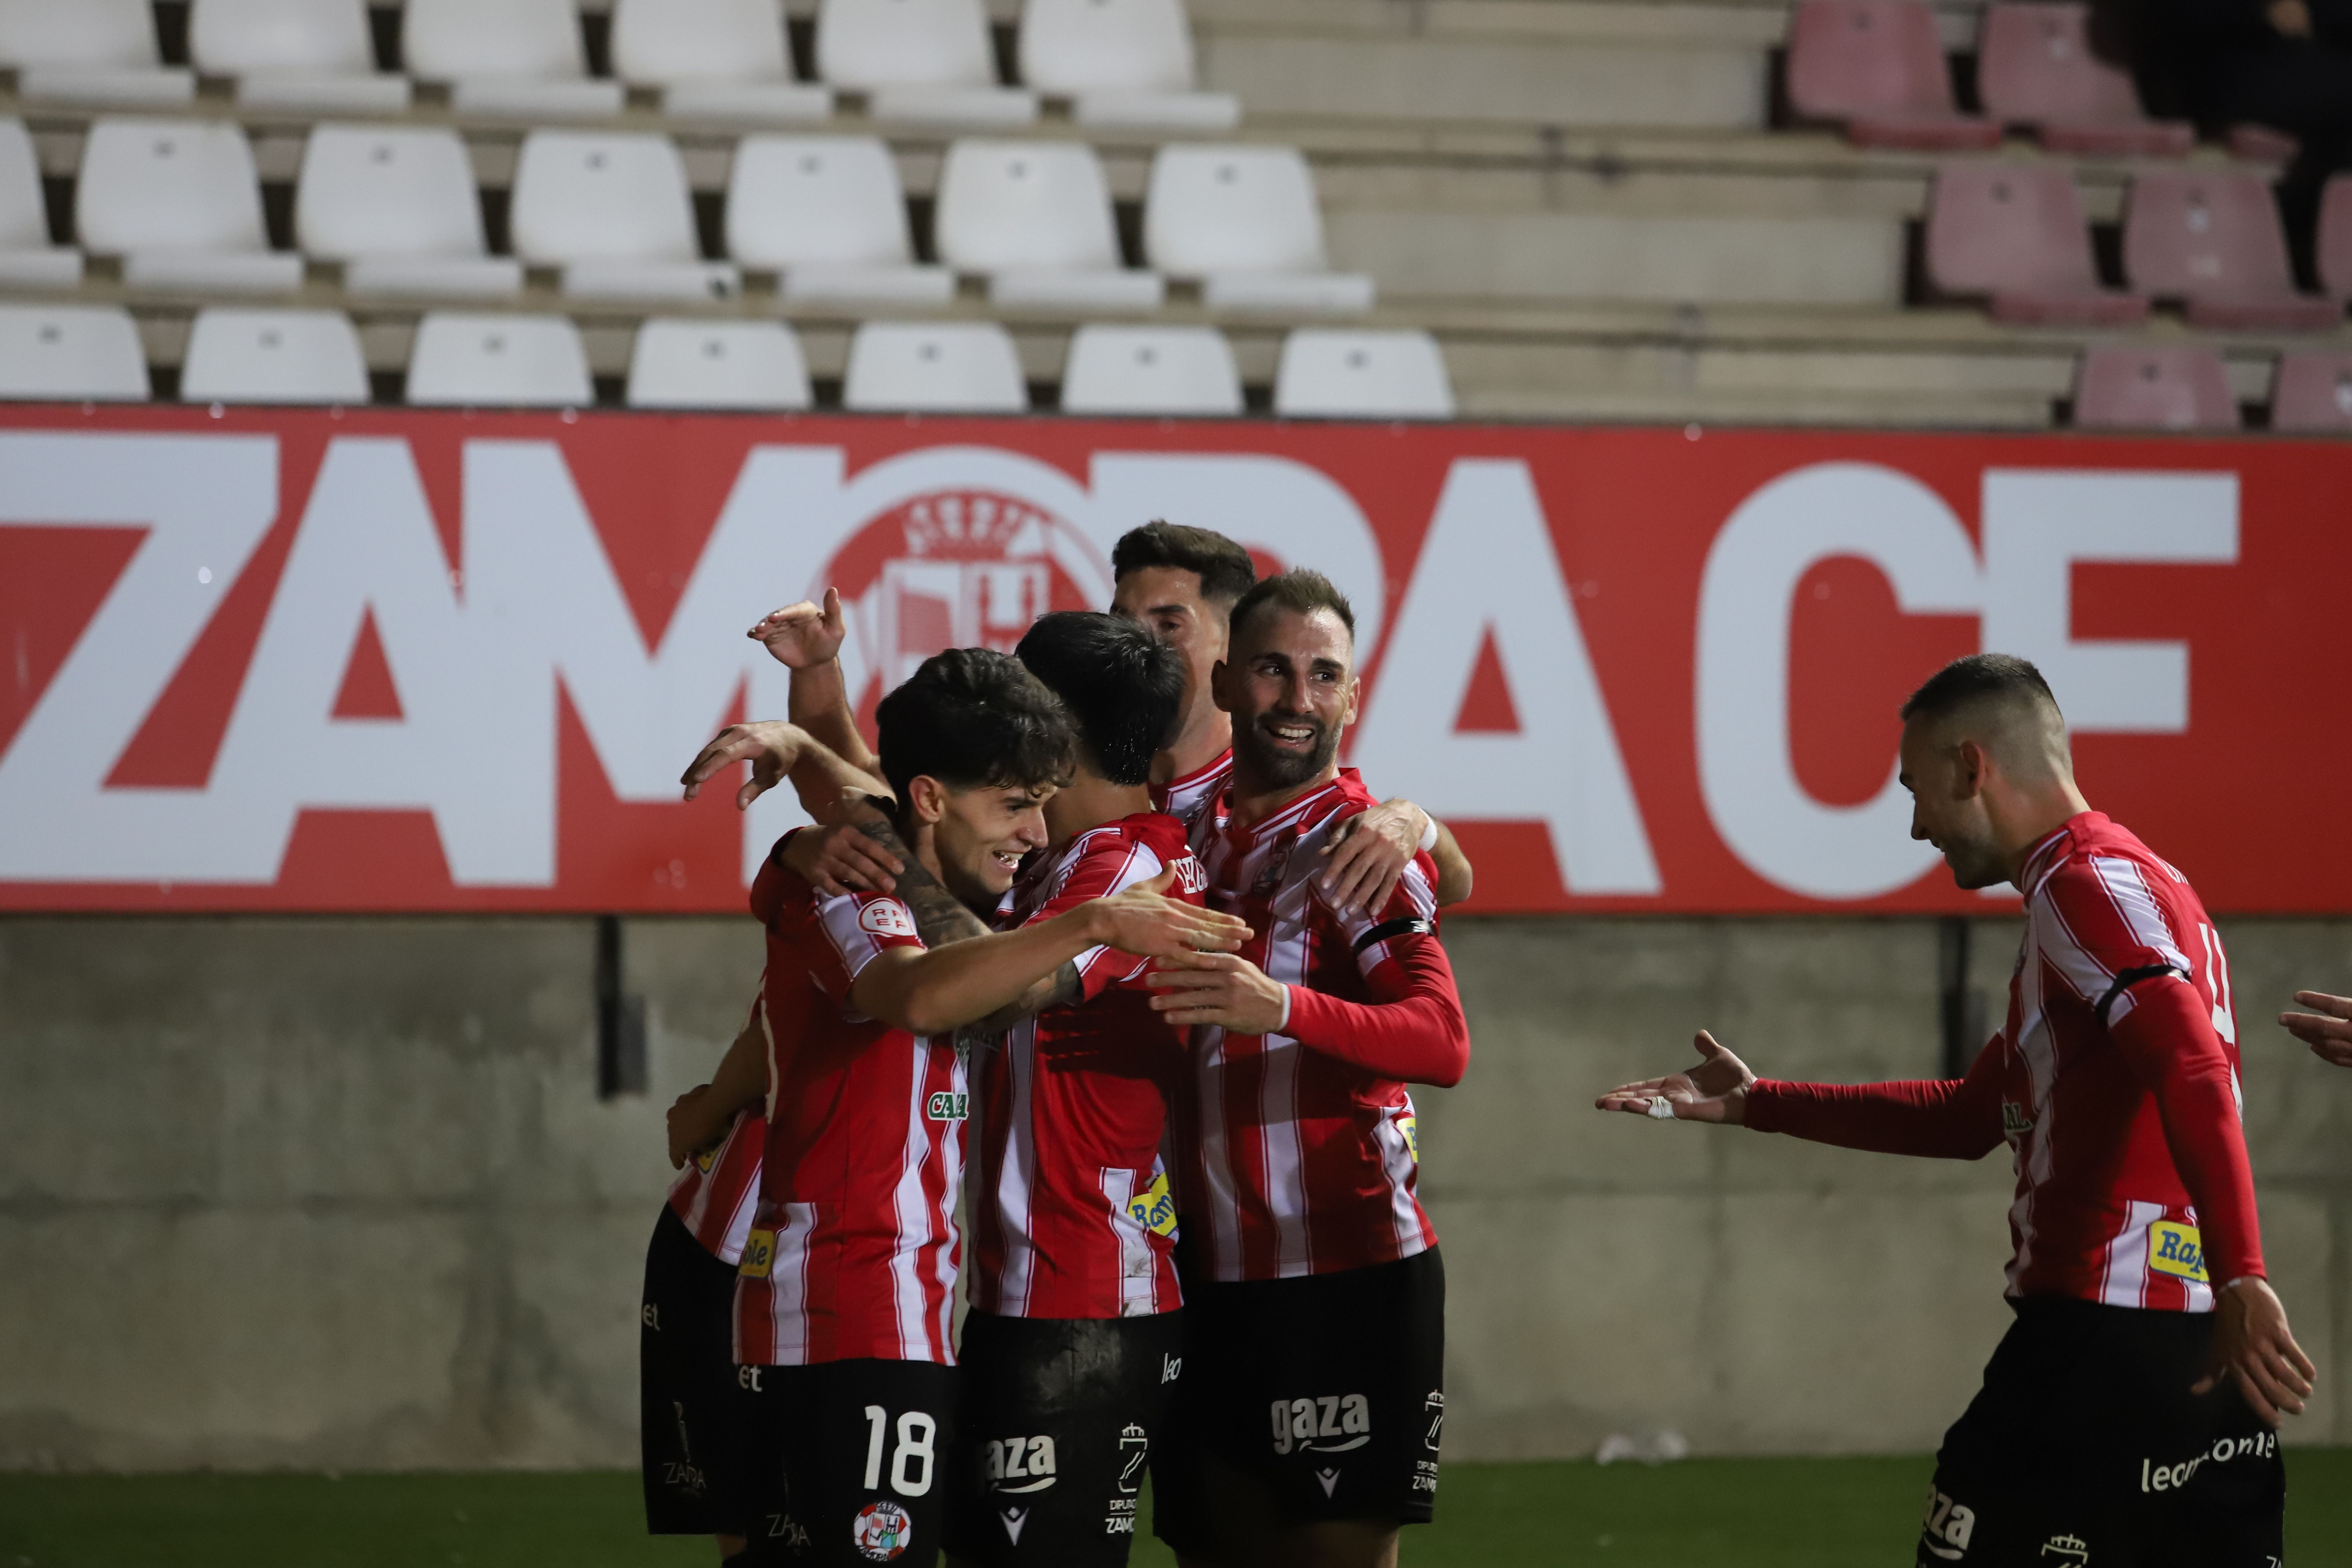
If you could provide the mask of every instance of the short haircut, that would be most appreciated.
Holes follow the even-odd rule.
[[[1224,535],[1207,530],[1155,521],[1124,533],[1115,546],[1112,558],[1115,582],[1136,571],[1157,567],[1179,569],[1194,573],[1199,577],[1201,596],[1229,607],[1250,589],[1256,579],[1255,567],[1246,549]]]
[[[1233,607],[1229,618],[1232,638],[1238,645],[1244,626],[1256,615],[1271,609],[1289,610],[1304,615],[1319,610],[1329,611],[1345,626],[1352,643],[1356,628],[1352,607],[1344,594],[1324,575],[1310,569],[1296,568],[1258,581]]]
[[[1062,781],[1069,773],[1075,740],[1068,718],[1053,694],[1015,658],[1001,652],[981,648],[949,649],[926,660],[909,679],[883,698],[877,711],[880,763],[885,778],[903,806],[914,777],[929,774],[955,789],[996,786],[1028,787]]]
[[[1188,673],[1183,657],[1135,622],[1100,612],[1062,611],[1041,616],[1018,644],[1016,658],[1060,700],[1095,771],[1114,784],[1138,785],[1149,783],[1153,756],[1166,742],[1181,714]]]
[[[1952,660],[1914,691],[1899,710],[1902,720],[1937,725],[1965,725],[2004,769],[2022,777],[2048,771],[2071,775],[2070,750],[2063,715],[2046,681],[2033,663],[2013,655],[1981,652]]]

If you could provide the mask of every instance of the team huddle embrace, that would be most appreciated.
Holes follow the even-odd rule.
[[[1123,1564],[1137,1530],[1149,1527],[1190,1563],[1393,1563],[1399,1526],[1432,1517],[1443,1413],[1444,1277],[1434,1233],[1419,1204],[1412,1082],[1454,1084],[1467,1068],[1468,1037],[1436,914],[1466,894],[1471,870],[1442,826],[1408,801],[1377,802],[1337,752],[1358,700],[1352,609],[1328,580],[1304,570],[1257,580],[1246,550],[1213,532],[1152,523],[1119,542],[1113,611],[1041,616],[1012,654],[967,647],[938,654],[879,701],[869,751],[835,658],[846,630],[836,595],[774,613],[751,633],[793,670],[789,721],[731,726],[687,771],[688,793],[734,763],[752,764],[738,804],[788,781],[816,824],[778,841],[751,889],[768,955],[746,1026],[710,1079],[671,1110],[671,1156],[684,1166],[650,1247],[641,1332],[646,1501],[655,1531],[717,1535],[722,1557],[761,1563]]]

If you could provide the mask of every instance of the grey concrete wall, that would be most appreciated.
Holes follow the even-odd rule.
[[[644,1244],[668,1174],[660,1153],[660,1108],[706,1072],[733,1032],[760,958],[748,921],[631,922],[628,982],[650,1002],[652,1093],[602,1104],[594,1097],[590,924],[577,920],[0,920],[0,1468],[569,1466],[628,1464],[634,1453],[634,1304]],[[1748,1133],[1602,1118],[1587,1109],[1596,1089],[1680,1063],[1694,1027],[1711,1025],[1769,1074],[1862,1079],[1935,1069],[1935,928],[1924,921],[1456,921],[1448,936],[1473,1016],[1475,1064],[1462,1089],[1424,1097],[1424,1190],[1444,1239],[1452,1292],[1449,1454],[1464,1458],[1579,1454],[1610,1433],[1675,1429],[1714,1452],[1925,1449],[1961,1405],[2000,1327],[2005,1161],[1958,1165],[1847,1153]],[[2319,1066],[2263,1021],[2296,983],[2352,986],[2352,922],[2228,921],[2248,1059],[2248,1108],[2275,1278],[2327,1379],[2302,1440],[2352,1441],[2332,1376],[2352,1355],[2352,1076]],[[2004,984],[2014,931],[1985,921],[1977,966],[1988,992]]]

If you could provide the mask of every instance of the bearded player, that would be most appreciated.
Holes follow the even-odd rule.
[[[2240,1120],[2240,1062],[2221,939],[2184,876],[2118,824],[2090,808],[2074,783],[2065,724],[2045,682],[2029,662],[1990,653],[1955,660],[1904,704],[1900,779],[1914,797],[1913,837],[1934,844],[1964,889],[2011,883],[2023,891],[2027,926],[2004,1024],[1963,1079],[1843,1086],[1763,1080],[1705,1033],[1697,1068],[1611,1091],[1600,1107],[1665,1119],[1731,1123],[1864,1150],[1976,1160],[2007,1141],[2017,1174],[2007,1293],[2015,1319],[1988,1366],[1982,1388],[1942,1445],[1916,1559],[1920,1565],[2273,1568],[2282,1560],[2284,1479],[2275,1426],[2282,1413],[2300,1413],[2315,1374],[2265,1278],[2254,1194]]]
[[[761,1011],[769,1039],[769,1116],[759,1215],[744,1248],[736,1307],[736,1353],[759,1405],[751,1425],[751,1561],[854,1564],[930,1552],[940,1539],[956,1392],[950,1330],[960,1243],[955,1223],[969,1099],[963,1058],[950,1037],[1098,948],[1167,954],[1234,945],[1240,923],[1160,896],[1172,872],[1016,930],[989,935],[971,911],[998,905],[1023,858],[1046,841],[1042,807],[1067,773],[1072,738],[1059,705],[1015,660],[980,649],[938,655],[884,700],[878,716],[889,811],[865,808],[861,827],[903,860],[896,894],[820,894],[773,854],[755,881],[751,905],[769,931]],[[763,750],[763,765],[800,773],[777,756],[807,738],[788,727]],[[724,738],[688,769],[695,784],[724,766]]]
[[[1394,1563],[1401,1525],[1432,1517],[1443,1410],[1444,1276],[1434,1232],[1418,1202],[1415,1116],[1407,1081],[1452,1086],[1465,1071],[1470,1043],[1450,966],[1436,936],[1433,866],[1418,855],[1385,904],[1370,911],[1326,891],[1319,850],[1375,801],[1336,754],[1358,706],[1351,606],[1320,574],[1297,570],[1257,582],[1233,607],[1228,654],[1212,671],[1212,692],[1232,724],[1233,768],[1222,795],[1195,819],[1191,840],[1209,873],[1211,907],[1237,914],[1255,932],[1238,954],[1200,954],[1154,966],[1155,1008],[1193,1034],[1172,1127],[1181,1222],[1192,1250],[1181,1415],[1155,1507],[1155,1531],[1188,1561],[1376,1566]]]

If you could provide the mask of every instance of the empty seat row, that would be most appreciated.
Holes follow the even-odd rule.
[[[1790,23],[1787,83],[1790,106],[1805,119],[1842,122],[1852,139],[1860,144],[1937,149],[1985,148],[1997,144],[2007,127],[2032,127],[2047,149],[2074,153],[2153,156],[2185,154],[2195,142],[2195,128],[2186,121],[2148,119],[2128,72],[2093,51],[2089,4],[1995,1],[1983,9],[1976,77],[1984,114],[1964,114],[1956,110],[1951,70],[1942,48],[1935,15],[1925,0],[1802,0]],[[2279,155],[2279,136],[2248,138],[2244,150],[2258,155]]]
[[[740,289],[740,265],[782,272],[786,298],[935,303],[953,294],[955,272],[986,276],[1003,306],[1135,311],[1160,304],[1164,275],[1201,281],[1207,303],[1221,309],[1364,310],[1373,301],[1370,278],[1329,272],[1311,170],[1296,149],[1202,144],[1168,145],[1154,158],[1144,210],[1145,271],[1122,268],[1108,184],[1095,150],[1084,142],[967,139],[950,144],[940,180],[934,230],[942,267],[916,266],[907,206],[889,149],[877,138],[755,134],[737,145],[726,202],[727,263],[701,259],[685,164],[666,135],[535,130],[521,143],[509,211],[514,258],[489,257],[468,153],[454,130],[322,123],[309,134],[294,196],[295,239],[309,256],[343,263],[352,292],[494,297],[520,289],[523,263],[562,267],[567,293],[604,298],[728,298]],[[289,291],[301,283],[301,258],[268,250],[251,147],[237,126],[214,121],[107,118],[90,127],[74,200],[79,237],[90,251],[124,255],[129,283],[259,293]],[[49,246],[32,145],[20,122],[0,121],[0,243],[28,254],[0,258],[0,280],[77,282],[79,261]]]
[[[2280,216],[2267,183],[2252,173],[2205,170],[2140,172],[2126,189],[2123,222],[2123,260],[2130,291],[2106,289],[2096,280],[2089,232],[2071,178],[2063,169],[2037,165],[1978,163],[1948,165],[1934,179],[1926,233],[1927,267],[1933,285],[1946,295],[1986,297],[1994,318],[2026,323],[2127,323],[2147,318],[2153,299],[2183,300],[2191,324],[2224,329],[2325,329],[2338,323],[2352,295],[2352,174],[2334,176],[2324,193],[2317,251],[2324,297],[2303,294],[2294,286]]]
[[[341,311],[213,308],[197,313],[184,361],[179,395],[190,402],[362,404],[371,392],[357,331]],[[429,312],[420,323],[407,370],[409,404],[565,407],[594,401],[586,356],[578,331],[564,316]],[[844,405],[856,410],[1017,414],[1030,406],[1024,375],[1011,335],[993,322],[866,322],[853,337],[844,386]],[[799,338],[782,322],[653,319],[637,330],[625,393],[631,406],[792,410],[814,405]],[[1097,415],[1239,415],[1244,403],[1231,346],[1216,329],[1086,326],[1073,335],[1062,377],[1061,407]],[[1426,332],[1304,331],[1289,333],[1281,351],[1274,397],[1277,414],[1323,416],[1450,417],[1454,402],[1440,348]],[[0,397],[135,401],[148,396],[148,377],[135,323],[119,308],[0,306]]]
[[[2126,345],[2105,345],[2087,350],[2078,362],[2073,387],[2074,424],[2085,428],[2213,432],[2241,429],[2241,413],[2220,353],[2204,345],[2152,348]],[[2270,428],[2302,433],[2352,434],[2352,353],[2307,351],[2283,354],[2273,372],[2269,408]]]
[[[877,117],[964,123],[1018,123],[1036,119],[1039,93],[1070,99],[1079,122],[1223,130],[1239,121],[1236,100],[1195,89],[1193,51],[1181,0],[1024,0],[1018,38],[1021,89],[998,84],[983,0],[822,0],[815,36],[820,85],[794,81],[779,0],[614,0],[610,35],[616,81],[589,79],[577,0],[405,0],[402,55],[411,76],[449,83],[458,110],[547,118],[617,114],[627,83],[660,89],[672,115],[798,121],[828,116],[835,88],[866,93]],[[376,73],[365,0],[192,0],[188,47],[197,70],[237,79],[240,100],[255,107],[327,112],[401,110],[410,101],[407,78]],[[149,0],[0,0],[0,64],[20,68],[27,97],[116,104],[184,102],[194,92],[194,72],[161,68]]]

